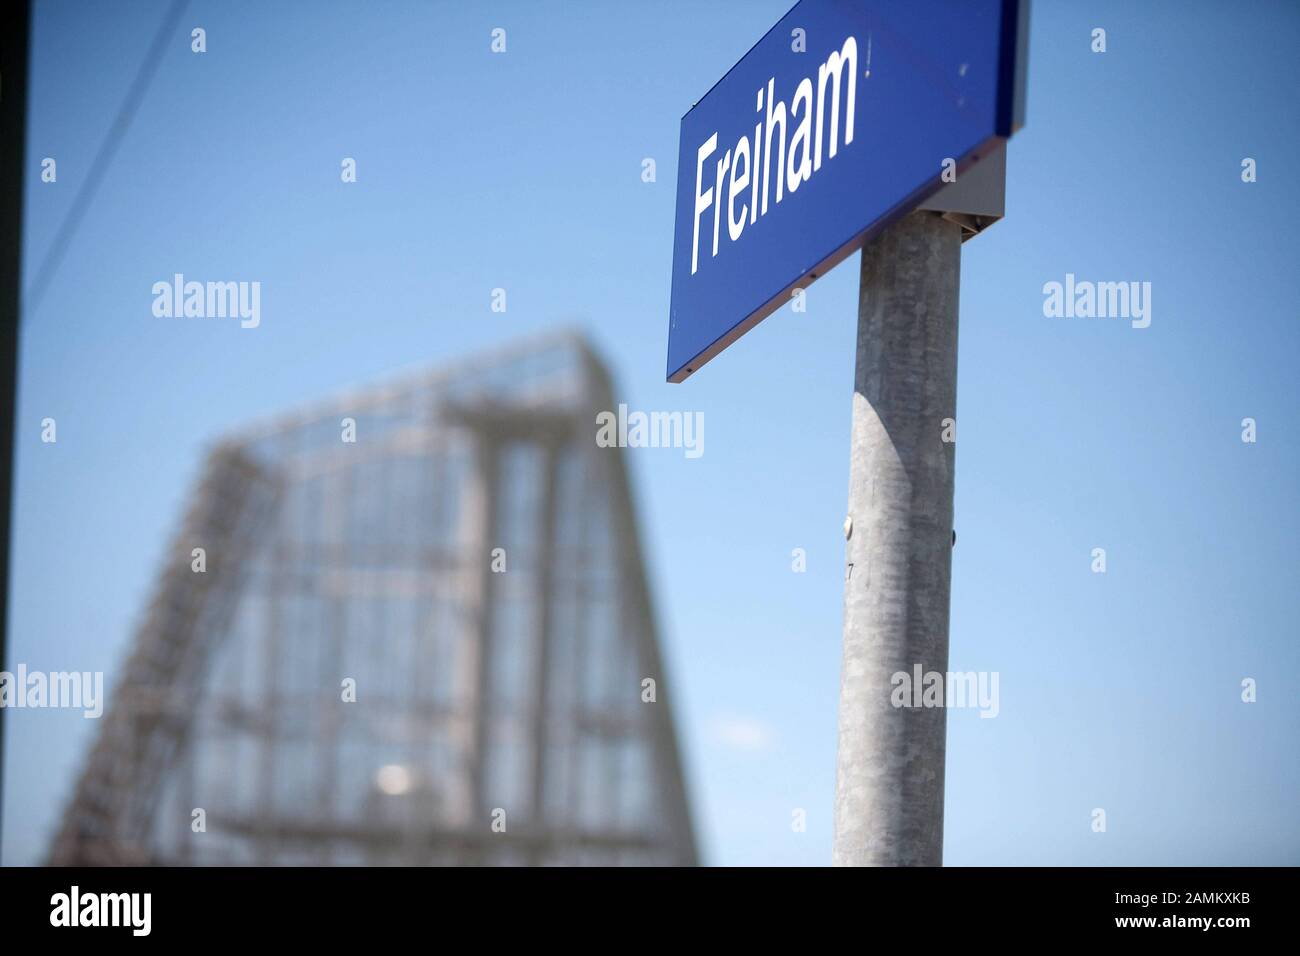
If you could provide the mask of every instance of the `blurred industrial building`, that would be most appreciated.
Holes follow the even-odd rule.
[[[163,568],[50,851],[55,864],[670,864],[695,864],[695,843],[622,449],[596,447],[596,411],[614,408],[608,375],[581,338],[566,332],[402,383],[349,394],[217,444]]]

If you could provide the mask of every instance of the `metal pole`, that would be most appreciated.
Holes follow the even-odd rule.
[[[947,673],[953,506],[954,443],[944,440],[945,419],[955,419],[956,368],[961,227],[933,212],[913,212],[862,249],[853,410],[841,682],[833,859],[835,865],[942,865],[946,713],[944,707],[913,706],[912,688],[893,682],[894,674]]]

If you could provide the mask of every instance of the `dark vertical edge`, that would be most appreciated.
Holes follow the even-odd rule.
[[[1007,138],[1024,125],[1025,111],[1030,0],[1002,0],[998,72],[997,115],[997,135]]]
[[[11,6],[0,44],[0,176],[6,187],[0,190],[0,382],[0,572],[0,670],[7,664],[8,610],[11,521],[20,300],[22,223],[29,73],[28,69],[32,4],[21,1]],[[4,709],[0,707],[0,811],[3,807],[4,783]],[[0,844],[2,850],[3,826],[0,812]]]
[[[1019,0],[1015,70],[1014,80],[1013,132],[1023,127],[1026,121],[1028,54],[1029,41],[1031,0]]]

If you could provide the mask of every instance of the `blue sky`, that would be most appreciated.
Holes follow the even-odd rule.
[[[23,316],[9,661],[44,670],[105,670],[110,686],[208,442],[226,430],[336,391],[566,323],[582,326],[613,367],[621,398],[635,408],[702,411],[707,424],[704,456],[652,448],[629,452],[704,854],[711,864],[827,864],[830,854],[857,256],[812,286],[804,315],[781,310],[682,386],[663,383],[679,117],[788,9],[786,0],[734,3],[192,4],[40,310]],[[952,864],[1300,864],[1300,692],[1296,296],[1294,51],[1300,44],[1300,10],[1290,3],[1037,3],[1032,16],[1027,124],[1009,146],[1007,218],[963,247],[951,669],[999,671],[1002,712],[992,721],[960,709],[949,714],[945,861]],[[162,16],[162,4],[49,2],[36,5],[25,254],[29,281],[80,185]],[[96,722],[50,710],[10,712],[6,725],[4,863],[38,860]],[[262,281],[262,327],[153,319],[151,284],[174,273]],[[1071,272],[1084,279],[1152,282],[1152,324],[1044,317],[1042,286]],[[44,156],[58,159],[58,183],[34,179]],[[189,52],[190,27],[206,28],[208,53]],[[358,183],[339,183],[342,157],[357,158]],[[40,420],[58,419],[58,444],[40,443]],[[492,28],[507,29],[508,53],[489,53]],[[1107,549],[1107,574],[1090,573],[1092,548]],[[489,310],[492,288],[508,289],[508,312]],[[1107,29],[1107,53],[1090,52],[1092,28]],[[1240,701],[1242,678],[1258,680],[1258,702]],[[1241,182],[1242,158],[1258,160],[1258,182]],[[1240,441],[1245,416],[1258,420],[1258,443]],[[1090,831],[1092,808],[1107,809],[1107,833]],[[807,550],[807,573],[791,573],[791,549]],[[642,158],[656,159],[658,182],[641,182]],[[791,832],[792,809],[807,810],[807,833]]]

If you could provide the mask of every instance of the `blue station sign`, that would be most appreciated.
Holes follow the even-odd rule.
[[[1020,124],[1022,47],[1027,0],[801,0],[681,119],[667,371],[668,381],[680,382],[901,215],[915,208],[945,184],[945,169],[958,176],[1002,144]]]

